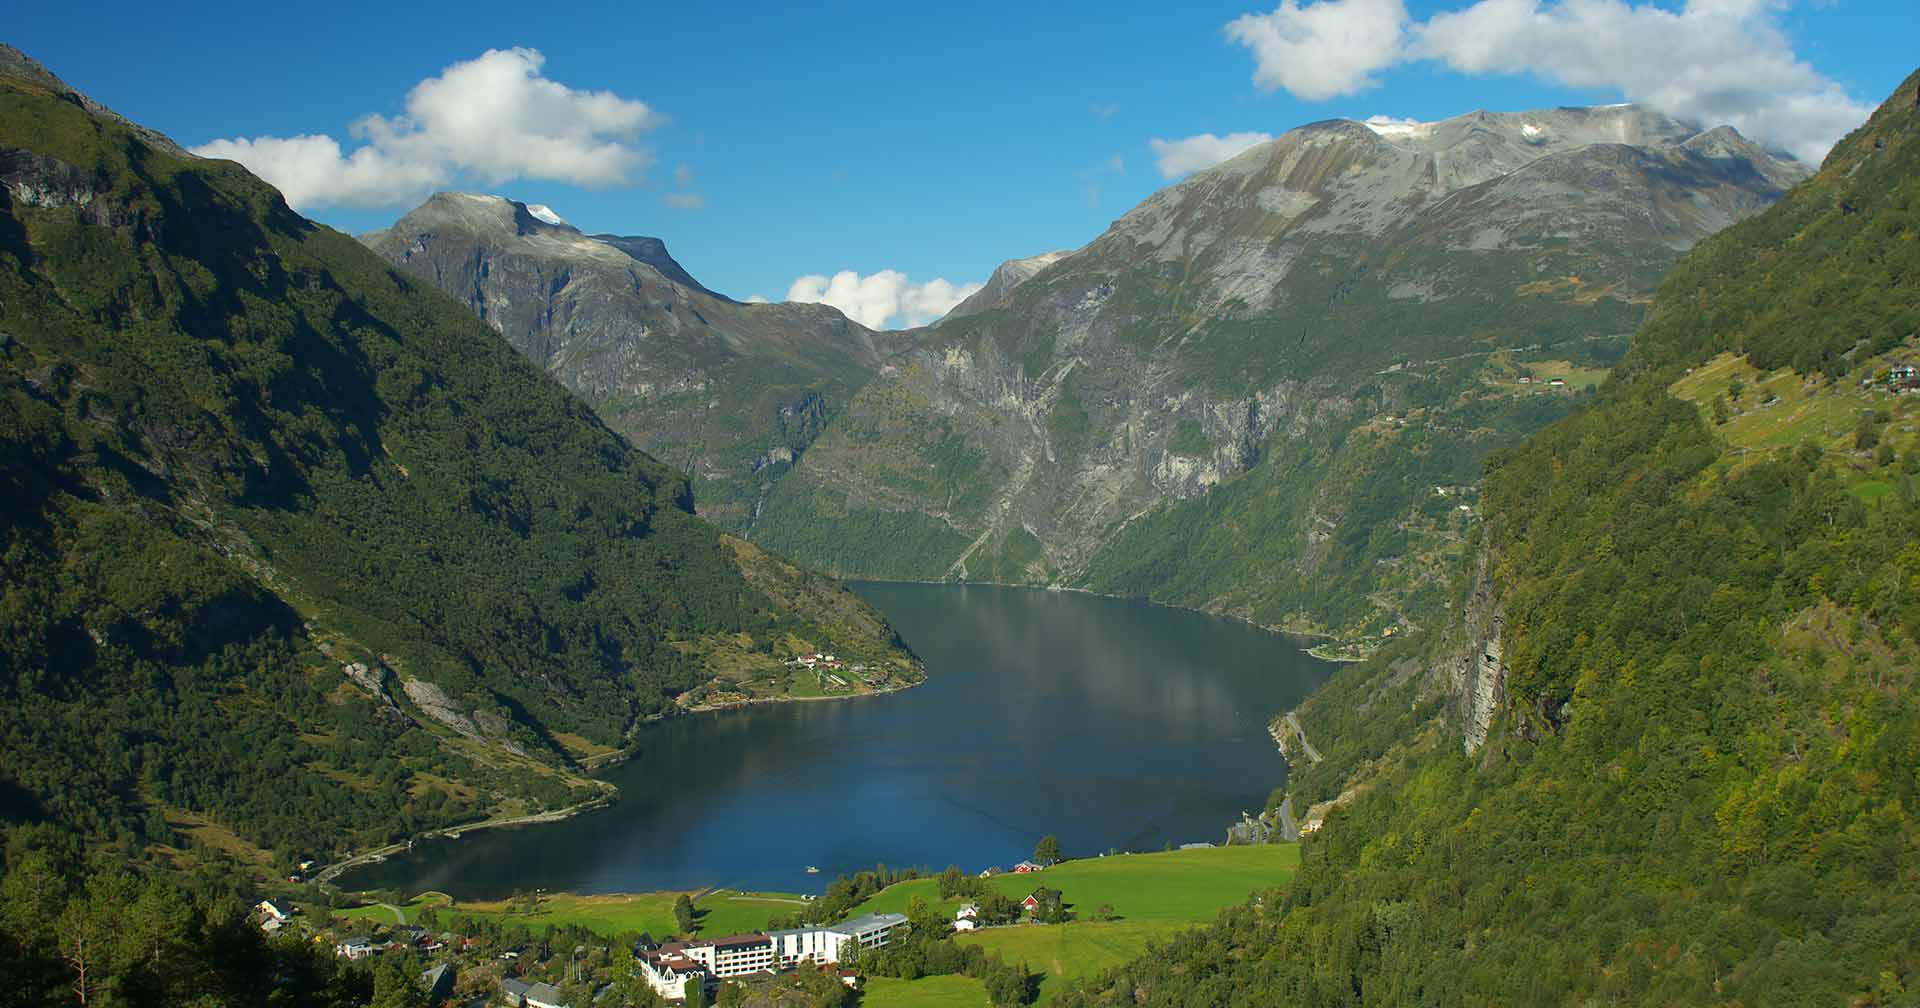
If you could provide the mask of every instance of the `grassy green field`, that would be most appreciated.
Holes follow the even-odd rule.
[[[1884,374],[1886,357],[1865,361],[1854,375],[1833,384],[1786,369],[1762,374],[1743,357],[1723,353],[1693,369],[1669,388],[1675,396],[1695,403],[1730,450],[1714,471],[1722,476],[1766,457],[1770,452],[1810,442],[1847,461],[1852,471],[1851,490],[1869,503],[1894,491],[1904,472],[1875,461],[1872,452],[1857,449],[1853,438],[1863,412],[1883,409],[1891,419],[1881,431],[1881,442],[1901,455],[1920,449],[1915,423],[1920,420],[1920,398],[1890,394],[1879,380],[1866,388],[1859,386],[1859,378]],[[1724,424],[1715,420],[1716,402],[1727,412]],[[1742,387],[1737,400],[1732,394],[1735,381]]]
[[[415,911],[429,907],[450,908],[454,914],[494,919],[535,928],[550,924],[557,926],[576,924],[608,937],[627,932],[645,932],[660,937],[677,931],[672,909],[678,892],[584,896],[562,893],[542,895],[537,913],[527,914],[510,910],[507,901],[454,902],[442,893],[427,893],[416,897],[405,905],[411,922]],[[775,893],[744,893],[732,890],[717,890],[696,900],[698,933],[711,937],[763,929],[772,918],[793,913],[804,904],[798,895]],[[393,923],[393,913],[378,904],[337,911],[337,916],[352,919],[368,917],[383,923]]]
[[[1096,974],[1141,955],[1151,941],[1171,935],[1199,922],[1145,921],[1120,921],[1116,922],[1076,922],[1060,925],[1044,925],[996,928],[965,934],[955,939],[963,943],[977,945],[1011,963],[1025,962],[1030,971],[1042,976],[1040,1002],[1048,1001],[1057,991],[1071,981]]]
[[[1082,920],[1062,925],[1029,925],[987,929],[958,935],[956,941],[978,945],[1009,962],[1023,962],[1041,977],[1040,1000],[1048,1001],[1069,982],[1098,973],[1140,955],[1150,942],[1213,919],[1221,908],[1244,901],[1252,892],[1282,884],[1292,877],[1300,862],[1298,845],[1221,848],[1095,858],[1068,862],[1034,875],[1003,875],[987,881],[992,888],[1016,900],[1042,885],[1060,890],[1068,904],[1084,919],[1102,904],[1110,904],[1120,919],[1109,922]],[[862,1003],[871,1008],[910,1008],[921,1005],[984,1004],[985,992],[976,981],[939,976],[910,982],[880,978],[871,979]],[[925,879],[894,885],[857,908],[857,912],[902,911],[917,897],[949,914],[959,902],[938,900],[937,880]]]
[[[1285,845],[1241,846],[1081,859],[1067,862],[1033,875],[1002,875],[986,881],[991,888],[1017,900],[1042,885],[1062,891],[1065,901],[1084,919],[1102,904],[1110,904],[1121,921],[1210,921],[1221,907],[1243,901],[1251,892],[1280,884],[1291,877],[1299,862],[1298,845]],[[922,879],[891,886],[857,908],[855,912],[903,912],[914,897],[951,914],[961,901],[940,901],[935,879]]]
[[[869,978],[865,983],[862,1006],[884,1006],[888,1008],[987,1008],[989,1001],[984,987],[979,980],[957,975],[920,978],[913,981],[882,977]]]

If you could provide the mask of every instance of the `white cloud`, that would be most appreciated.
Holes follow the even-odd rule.
[[[1295,0],[1284,0],[1271,14],[1246,14],[1225,26],[1228,38],[1252,50],[1256,60],[1255,83],[1266,90],[1285,90],[1302,99],[1318,100],[1359,91],[1374,86],[1373,73],[1400,61],[1407,13],[1402,0],[1321,0],[1302,5]]]
[[[1256,84],[1312,101],[1362,91],[1374,85],[1374,72],[1401,63],[1428,59],[1467,75],[1528,74],[1572,87],[1613,90],[1632,101],[1702,125],[1726,124],[1815,164],[1841,135],[1864,120],[1871,108],[1797,56],[1780,22],[1789,0],[1687,0],[1677,10],[1616,0],[1483,0],[1415,22],[1399,0],[1321,0],[1304,6],[1285,0],[1271,14],[1242,16],[1226,26],[1228,36],[1254,52]]]
[[[1163,178],[1173,178],[1218,164],[1254,146],[1271,141],[1274,137],[1268,133],[1248,131],[1233,133],[1223,137],[1205,133],[1177,140],[1151,139],[1149,145],[1154,154],[1157,167]]]
[[[644,103],[605,92],[578,91],[540,75],[545,58],[535,49],[488,50],[473,60],[456,63],[411,89],[399,116],[370,115],[352,124],[351,135],[365,142],[348,154],[334,138],[322,135],[218,139],[194,149],[197,154],[235,159],[280,188],[295,207],[342,205],[369,207],[399,204],[464,175],[493,184],[523,177],[597,186],[624,184],[650,163],[650,156],[635,143],[640,134],[664,120]]]
[[[371,146],[363,146],[348,156],[333,137],[322,135],[302,135],[289,138],[219,139],[193,149],[204,157],[236,160],[278,188],[291,206],[343,205],[365,207],[387,206],[411,200],[446,181],[444,166],[395,158]]]
[[[981,289],[984,284],[973,282],[958,285],[939,278],[922,283],[912,283],[905,274],[892,270],[882,270],[863,277],[853,271],[841,271],[832,276],[810,275],[797,278],[790,287],[786,301],[830,304],[855,321],[870,328],[885,328],[896,321],[901,328],[927,324],[943,316],[962,300]]]
[[[1528,73],[1577,87],[1616,88],[1627,97],[1678,117],[1708,125],[1729,124],[1747,135],[1780,145],[1808,163],[1817,163],[1838,138],[1864,120],[1872,108],[1849,97],[1840,86],[1797,57],[1778,21],[1781,6],[1768,0],[1691,0],[1677,12],[1612,0],[1574,0],[1544,5],[1535,0],[1483,0],[1463,10],[1438,14],[1418,29],[1417,53],[1468,74]]]

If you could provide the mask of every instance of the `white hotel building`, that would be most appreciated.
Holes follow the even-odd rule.
[[[665,945],[639,958],[645,977],[656,992],[667,999],[683,999],[688,982],[706,985],[711,980],[793,969],[805,964],[837,963],[847,951],[849,942],[861,948],[883,947],[908,920],[904,914],[868,914],[834,924]]]
[[[791,968],[808,959],[816,963],[833,963],[841,960],[846,943],[852,942],[863,948],[875,948],[887,944],[895,932],[907,922],[906,915],[895,913],[882,914],[868,914],[827,926],[773,931],[766,936],[775,943],[781,967]]]

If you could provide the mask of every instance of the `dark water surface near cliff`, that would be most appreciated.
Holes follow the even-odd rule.
[[[857,583],[851,587],[885,612],[928,668],[928,682],[897,694],[843,701],[779,704],[678,719],[646,730],[635,758],[606,774],[622,791],[616,805],[558,823],[476,832],[457,840],[422,842],[411,855],[342,878],[349,888],[440,889],[462,898],[489,898],[536,887],[587,893],[725,887],[816,892],[837,874],[873,866],[1008,866],[1029,855],[1039,836],[1053,832],[1068,855],[1161,848],[1166,842],[1219,841],[1242,810],[1257,812],[1286,772],[1265,725],[1324,681],[1332,667],[1300,651],[1303,642],[1236,622],[1180,610],[1079,594],[981,586]]]

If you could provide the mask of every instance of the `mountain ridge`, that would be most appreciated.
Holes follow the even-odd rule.
[[[809,446],[827,420],[893,352],[888,340],[823,304],[747,304],[710,291],[672,259],[660,238],[583,233],[569,224],[539,220],[521,203],[502,197],[442,192],[388,227],[360,239],[394,266],[462,300],[492,328],[598,410],[608,423],[638,446],[668,459],[691,478],[701,515],[736,530],[749,524],[771,486]]]
[[[749,534],[773,547],[848,575],[999,580],[1080,587],[1234,614],[1266,624],[1360,638],[1420,622],[1440,596],[1463,521],[1431,488],[1474,485],[1480,457],[1563,411],[1569,401],[1515,380],[1537,363],[1545,380],[1563,369],[1605,370],[1637,324],[1662,270],[1691,242],[1768,204],[1800,169],[1725,130],[1698,130],[1640,108],[1471,114],[1422,125],[1329,121],[1300,128],[1155,193],[1090,242],[983,304],[901,337],[909,349],[863,389],[773,492]],[[1623,156],[1620,137],[1658,142]]]

